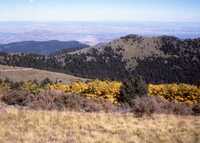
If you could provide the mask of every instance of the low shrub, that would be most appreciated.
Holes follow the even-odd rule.
[[[9,105],[15,105],[24,106],[28,106],[31,102],[32,99],[34,95],[31,94],[25,91],[19,90],[15,90],[13,91],[9,91],[3,95],[2,94],[1,101],[2,101]]]
[[[180,103],[170,102],[165,99],[161,97],[150,97],[146,96],[148,97],[138,97],[132,101],[131,112],[135,113],[135,115],[139,116],[146,115],[150,115],[155,113],[158,114],[168,114],[185,115],[192,115],[193,113],[191,107],[190,107],[183,103]]]
[[[49,91],[44,91],[36,95],[29,93],[26,91],[12,91],[2,96],[1,99],[4,102],[9,105],[14,105],[25,106],[34,109],[53,110],[65,110],[76,111],[93,112],[97,112],[102,111],[109,112],[114,111],[118,108],[111,103],[103,100],[99,101],[88,99],[82,96],[70,93],[70,94],[65,93],[51,90],[47,90]]]
[[[101,110],[101,107],[93,101],[83,97],[75,94],[70,94],[62,93],[54,91],[46,91],[44,92],[39,94],[38,97],[33,99],[32,104],[30,107],[36,109],[54,110],[62,110],[79,111],[92,112],[96,112]]]

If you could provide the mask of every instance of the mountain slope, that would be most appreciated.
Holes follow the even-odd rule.
[[[200,82],[200,39],[191,39],[181,40],[175,37],[168,36],[152,37],[144,37],[136,35],[129,35],[113,41],[101,47],[87,48],[71,54],[73,55],[73,62],[65,64],[72,70],[71,65],[75,65],[75,61],[76,61],[81,57],[86,57],[85,60],[82,59],[79,64],[82,65],[92,64],[92,66],[86,67],[81,66],[83,68],[92,69],[93,73],[97,73],[98,74],[89,75],[91,70],[84,72],[89,74],[85,76],[99,77],[104,73],[112,75],[112,78],[115,78],[118,71],[122,72],[122,69],[125,68],[123,75],[126,75],[126,71],[132,74],[138,74],[142,76],[147,82],[156,83],[181,82],[199,84]],[[101,61],[97,59],[101,57]],[[78,57],[75,60],[74,57]],[[103,65],[105,66],[98,66],[99,65]],[[108,54],[109,50],[111,52]],[[78,64],[75,66],[78,67]],[[76,71],[78,74],[79,75],[78,71]],[[95,71],[93,67],[95,67]]]
[[[86,79],[73,76],[65,74],[53,72],[51,72],[43,70],[39,70],[31,68],[27,68],[17,67],[8,66],[0,65],[0,79],[5,79],[7,78],[11,80],[16,82],[34,80],[41,81],[47,78],[48,78],[52,81],[61,81],[65,83],[68,83],[76,81],[86,81]]]
[[[53,40],[51,41],[34,41],[16,42],[17,43],[4,44],[0,45],[0,50],[1,52],[14,53],[28,53],[43,54],[45,55],[52,54],[61,50],[65,50],[70,49],[69,51],[75,51],[75,50],[88,47],[88,45],[80,43],[81,42],[73,41],[67,41],[65,42]]]

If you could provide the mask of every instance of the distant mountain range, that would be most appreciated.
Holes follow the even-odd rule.
[[[65,42],[61,41],[53,40],[51,41],[28,41],[20,42],[5,44],[1,44],[0,46],[0,50],[1,52],[10,53],[29,53],[45,55],[53,54],[63,50],[66,52],[70,52],[84,48],[89,47],[89,45],[85,44],[75,41],[67,41]]]

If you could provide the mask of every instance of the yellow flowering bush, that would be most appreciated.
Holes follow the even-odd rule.
[[[58,83],[54,84],[49,84],[48,87],[49,89],[54,90],[60,90],[64,92],[70,92],[70,86],[66,84]]]
[[[112,103],[116,102],[117,97],[119,94],[121,85],[123,85],[119,82],[115,81],[105,81],[95,80],[87,83],[83,82],[75,82],[69,85],[60,83],[58,84],[53,84],[49,85],[49,88],[52,89],[59,90],[63,91],[67,93],[67,92],[76,93],[83,95],[89,98],[101,98],[106,99],[112,102]]]
[[[170,101],[183,102],[190,104],[193,104],[200,103],[200,88],[196,86],[192,85],[184,84],[166,84],[154,85],[150,84],[148,87],[148,92],[150,96],[161,96]]]
[[[70,92],[79,93],[85,93],[85,91],[87,91],[89,86],[88,85],[87,83],[81,82],[75,82],[71,84],[70,87]]]
[[[90,96],[96,98],[100,98],[98,97],[102,98],[107,99],[112,102],[116,102],[118,95],[119,97],[120,89],[122,84],[120,82],[114,81],[110,82],[112,81],[104,81],[94,80],[96,81],[89,82],[88,85],[88,89],[83,92],[86,93],[87,96]]]

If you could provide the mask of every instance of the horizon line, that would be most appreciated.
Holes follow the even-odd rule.
[[[85,23],[200,23],[200,21],[162,21],[154,20],[150,21],[140,20],[127,21],[113,20],[108,20],[110,21],[106,20],[0,20],[0,22],[26,22],[30,23],[28,22],[33,23],[55,23],[53,22],[58,23],[71,22],[82,23],[80,22]]]

